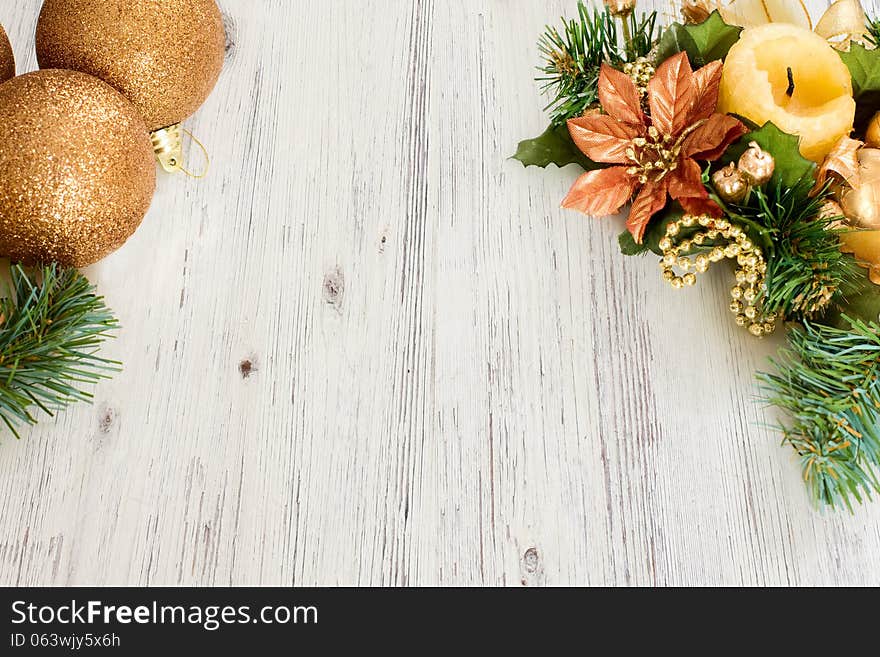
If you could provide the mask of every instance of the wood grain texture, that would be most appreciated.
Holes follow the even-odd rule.
[[[880,503],[846,514],[820,514],[810,509],[793,455],[765,425],[775,420],[756,403],[753,375],[779,343],[755,341],[732,325],[724,298],[731,283],[719,273],[695,290],[677,294],[663,286],[653,259],[624,259],[616,249],[620,221],[587,219],[558,209],[576,171],[525,169],[508,158],[518,141],[546,127],[534,77],[535,41],[544,24],[572,11],[573,0],[259,0],[222,0],[229,33],[228,61],[217,91],[187,126],[209,146],[215,167],[203,183],[162,175],[154,204],[141,230],[122,250],[88,272],[125,324],[109,353],[126,361],[124,374],[96,388],[97,404],[75,408],[15,439],[0,437],[0,585],[423,585],[880,584]],[[34,68],[33,39],[39,0],[6,0],[0,10],[23,71]]]

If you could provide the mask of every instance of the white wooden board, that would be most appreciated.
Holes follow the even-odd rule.
[[[572,11],[575,0],[222,0],[229,30],[228,63],[215,94],[187,126],[209,146],[214,166],[205,182],[161,176],[153,208],[139,232],[122,250],[88,271],[125,324],[108,353],[125,361],[125,373],[97,387],[95,406],[79,406],[15,439],[0,436],[0,585],[543,585],[880,584],[880,502],[849,514],[820,514],[810,508],[793,455],[765,425],[776,420],[756,403],[753,376],[779,343],[758,343],[731,324],[725,297],[730,282],[719,273],[696,289],[676,294],[661,282],[654,259],[624,259],[616,249],[620,221],[587,219],[558,208],[576,172],[527,170],[508,158],[519,140],[542,132],[546,121],[534,78],[535,42],[544,24]],[[4,0],[0,13],[24,71],[34,69],[33,37],[39,0]]]

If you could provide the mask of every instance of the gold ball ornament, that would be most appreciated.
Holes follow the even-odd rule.
[[[754,186],[762,186],[770,181],[775,171],[775,159],[771,154],[761,148],[755,141],[749,143],[749,147],[741,157],[738,163],[738,168],[745,176],[750,184]]]
[[[0,85],[0,255],[25,264],[56,262],[65,266],[82,267],[94,263],[121,246],[135,231],[147,212],[155,189],[156,173],[150,139],[145,124],[134,106],[110,86],[93,77],[74,71],[47,70],[26,74]]]
[[[4,28],[0,25],[0,82],[7,81],[15,76],[15,64],[13,51],[9,40]]]
[[[41,11],[36,34],[36,47],[40,68],[60,68],[81,71],[98,77],[122,92],[139,110],[151,132],[176,124],[193,114],[207,99],[219,78],[225,55],[225,32],[221,14],[215,0],[45,0]]]
[[[874,230],[880,230],[880,149],[864,148],[859,151],[860,173],[860,181],[857,188],[848,189],[842,193],[840,204],[849,223],[858,228]]]
[[[734,203],[739,203],[743,201],[749,192],[749,183],[746,177],[742,172],[738,170],[734,164],[730,165],[716,172],[712,177],[714,185],[718,194],[724,201]]]

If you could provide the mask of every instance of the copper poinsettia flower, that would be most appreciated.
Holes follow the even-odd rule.
[[[604,112],[594,111],[568,122],[569,131],[576,145],[593,161],[621,165],[586,173],[577,180],[562,205],[595,216],[614,215],[634,197],[627,227],[637,242],[641,243],[651,218],[666,206],[668,196],[679,201],[688,213],[721,216],[721,209],[710,199],[702,180],[702,170],[697,161],[717,161],[729,146],[748,131],[738,119],[716,112],[723,63],[716,61],[694,72],[685,53],[680,53],[662,64],[648,85],[649,117],[643,112],[638,88],[630,77],[608,65],[602,65],[599,83],[599,99]]]

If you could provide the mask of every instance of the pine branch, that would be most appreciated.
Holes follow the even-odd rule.
[[[857,289],[862,273],[852,255],[841,253],[841,234],[845,231],[834,226],[843,217],[820,217],[822,205],[829,195],[824,191],[811,197],[812,180],[804,179],[790,188],[779,182],[766,188],[757,188],[751,194],[745,205],[732,210],[732,214],[748,220],[765,228],[773,244],[765,255],[767,260],[765,310],[791,320],[802,321],[821,317],[836,303]]]
[[[845,330],[808,323],[789,333],[789,345],[775,362],[778,374],[759,374],[767,401],[791,414],[792,424],[782,427],[785,442],[793,446],[801,458],[804,480],[814,501],[833,506],[844,505],[851,510],[853,501],[861,502],[880,490],[878,471],[880,464],[880,326],[848,319],[851,329]]]
[[[598,102],[598,79],[603,61],[619,67],[626,62],[648,55],[654,45],[657,16],[656,12],[638,17],[634,14],[629,17],[630,39],[625,43],[621,43],[615,21],[608,10],[589,8],[580,0],[578,1],[578,19],[563,21],[562,32],[549,25],[537,44],[545,62],[538,68],[542,74],[537,80],[543,83],[542,90],[552,96],[552,100],[544,110],[549,110],[554,125],[559,125],[572,118],[580,116]]]
[[[866,36],[869,43],[875,47],[880,47],[880,20],[876,19],[869,19],[866,26],[867,28],[867,34]]]
[[[17,425],[37,423],[37,419],[31,412],[37,408],[50,415],[77,401],[90,401],[93,395],[83,390],[83,385],[93,384],[119,370],[120,363],[99,357],[97,353],[100,346],[118,326],[116,319],[85,277],[74,270],[45,266],[32,275],[18,265],[11,267],[11,287],[8,298],[0,299],[0,313],[3,321],[0,327],[0,420],[18,437]]]

